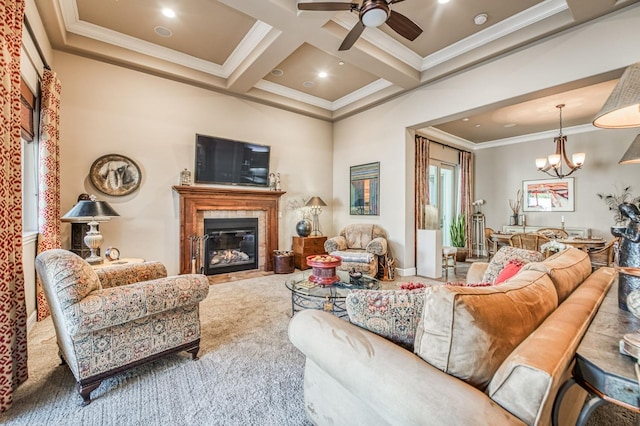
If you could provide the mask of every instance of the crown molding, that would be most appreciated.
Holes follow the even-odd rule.
[[[558,130],[551,130],[542,132],[507,138],[476,144],[474,149],[477,150],[503,146],[534,141],[535,140],[548,139],[552,139],[558,136]],[[591,132],[599,129],[590,123],[582,125],[565,128],[562,129],[565,136],[576,134]]]
[[[333,112],[348,105],[380,91],[394,84],[382,78],[354,91],[347,95],[332,102],[315,96],[309,95],[303,92],[293,89],[265,80],[260,80],[254,87],[277,95],[286,97],[315,106],[326,109]]]
[[[548,0],[540,3],[515,15],[461,40],[449,46],[423,58],[422,64],[419,70],[423,71],[501,38],[549,17],[568,9],[568,6],[565,0]]]

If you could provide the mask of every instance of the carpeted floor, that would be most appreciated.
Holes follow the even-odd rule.
[[[92,404],[80,407],[81,398],[76,392],[74,379],[67,367],[59,365],[54,331],[50,319],[36,324],[29,334],[29,380],[16,391],[12,408],[0,416],[0,423],[10,425],[119,425],[228,425],[301,426],[310,425],[305,414],[302,390],[304,358],[288,340],[287,333],[290,311],[290,294],[283,284],[288,275],[272,275],[211,286],[209,296],[200,306],[202,331],[200,360],[191,362],[189,353],[176,354],[135,369],[105,381],[92,395]],[[630,416],[626,411],[602,407],[591,418],[587,426],[621,425],[628,426],[637,425],[638,417]],[[385,282],[384,288],[395,288],[397,283]],[[417,282],[429,280],[413,277]]]

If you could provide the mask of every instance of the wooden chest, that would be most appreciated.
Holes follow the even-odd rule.
[[[317,236],[301,237],[293,236],[293,245],[294,261],[295,267],[301,270],[305,270],[310,268],[306,262],[306,257],[311,255],[320,254],[326,254],[324,248],[324,244],[327,239],[327,236]]]

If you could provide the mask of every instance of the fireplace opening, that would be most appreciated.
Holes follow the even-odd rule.
[[[213,218],[204,220],[204,233],[209,236],[206,241],[204,268],[205,275],[212,275],[254,269],[258,269],[258,218],[233,218],[229,219]]]

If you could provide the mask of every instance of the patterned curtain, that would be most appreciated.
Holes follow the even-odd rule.
[[[0,200],[0,220],[2,224],[0,228],[0,412],[6,411],[11,405],[14,391],[18,385],[27,379],[27,350],[26,327],[27,319],[25,301],[22,255],[22,197],[20,101],[20,56],[24,10],[24,0],[1,0],[0,5]]]
[[[59,147],[59,119],[61,84],[53,71],[45,69],[43,74],[41,99],[39,151],[39,203],[38,216],[39,230],[37,252],[40,253],[47,250],[61,247],[60,230],[61,226],[60,213],[60,170]],[[49,316],[49,308],[46,302],[39,278],[37,284],[37,320],[39,321]]]
[[[415,217],[416,229],[424,229],[426,224],[425,217],[425,205],[430,204],[429,183],[429,149],[430,141],[424,137],[417,135],[415,137],[415,207],[414,211]]]
[[[460,151],[459,155],[460,169],[460,212],[465,215],[466,222],[467,248],[471,251],[473,234],[472,233],[472,220],[473,208],[472,204],[473,200],[473,186],[472,153]]]

